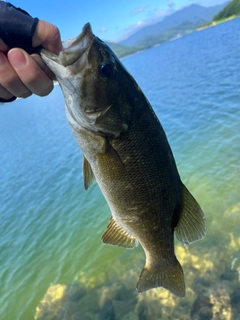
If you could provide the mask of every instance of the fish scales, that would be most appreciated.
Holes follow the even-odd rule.
[[[74,40],[67,43],[58,57],[42,49],[41,56],[48,66],[54,72],[63,92],[65,99],[67,118],[76,139],[83,153],[83,166],[84,186],[87,190],[95,179],[98,184],[110,208],[112,215],[102,238],[103,243],[128,248],[134,248],[139,242],[144,250],[146,257],[146,263],[139,278],[136,289],[140,292],[161,286],[169,290],[174,294],[183,298],[185,294],[185,287],[183,271],[174,253],[174,233],[183,244],[187,245],[204,237],[206,230],[204,214],[196,201],[181,181],[169,143],[162,127],[150,104],[135,81],[108,46],[93,34],[90,25],[86,23],[81,34]]]

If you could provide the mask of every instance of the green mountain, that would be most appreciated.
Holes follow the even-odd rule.
[[[118,57],[118,58],[122,58],[122,57],[130,55],[134,53],[135,53],[141,49],[137,47],[131,47],[127,46],[117,43],[110,42],[106,42],[107,44]]]
[[[106,42],[109,46],[115,53],[119,58],[130,55],[139,51],[158,45],[167,41],[175,39],[190,33],[197,30],[200,26],[211,23],[214,16],[226,7],[226,4],[227,3],[215,6],[206,8],[195,4],[193,4],[175,12],[156,24],[147,26],[137,32],[131,36],[127,39],[119,43]],[[235,0],[239,3],[240,0]]]
[[[194,3],[190,5],[185,7],[180,10],[176,10],[173,14],[167,16],[162,20],[155,24],[146,26],[136,32],[130,36],[126,39],[120,42],[122,44],[128,46],[145,46],[145,40],[150,44],[150,38],[158,39],[156,38],[159,37],[159,43],[161,42],[161,38],[166,36],[162,35],[170,30],[176,30],[180,25],[181,33],[183,28],[182,27],[185,23],[194,25],[207,23],[212,21],[213,17],[222,10],[226,5],[227,3],[211,7],[205,7]],[[153,45],[157,44],[156,43],[155,39],[152,44]]]
[[[219,20],[226,19],[232,16],[236,16],[240,15],[240,0],[232,0],[223,10],[216,15],[214,16],[213,21],[217,21]]]
[[[168,41],[173,40],[190,33],[194,31],[196,31],[197,27],[198,27],[206,22],[204,21],[206,20],[200,19],[194,22],[186,19],[185,21],[173,28],[168,29],[161,33],[156,35],[155,34],[146,36],[146,37],[142,39],[138,46],[141,50],[149,48],[163,43]]]

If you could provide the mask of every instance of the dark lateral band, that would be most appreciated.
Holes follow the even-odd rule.
[[[36,51],[34,49],[32,46],[32,38],[36,28],[36,26],[39,20],[38,18],[33,18],[25,11],[19,8],[17,8],[11,4],[7,2],[0,1],[0,37],[5,43],[7,45],[11,48],[15,47],[22,48],[30,54]]]

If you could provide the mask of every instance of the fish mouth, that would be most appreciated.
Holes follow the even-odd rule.
[[[41,56],[44,61],[50,68],[55,73],[56,71],[53,65],[57,64],[66,67],[72,65],[83,56],[85,52],[89,49],[92,42],[95,36],[92,31],[90,23],[84,25],[81,34],[74,39],[65,41],[62,41],[63,49],[58,56],[42,48],[40,51]]]

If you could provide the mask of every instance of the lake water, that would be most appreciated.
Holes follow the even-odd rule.
[[[240,319],[240,167],[240,18],[223,24],[195,33],[124,59],[123,63],[138,82],[154,108],[167,134],[183,181],[200,203],[207,218],[207,235],[205,239],[185,248],[176,241],[176,254],[183,267],[187,289],[185,299],[179,299],[160,287],[139,295],[134,288],[144,263],[144,253],[140,246],[133,250],[101,245],[101,237],[109,220],[110,212],[96,184],[86,193],[83,188],[81,168],[81,153],[72,135],[65,118],[63,98],[59,86],[46,98],[33,97],[0,106],[0,261],[0,320],[11,320],[52,319],[59,320],[88,320],[93,319],[106,320],[205,319]]]

